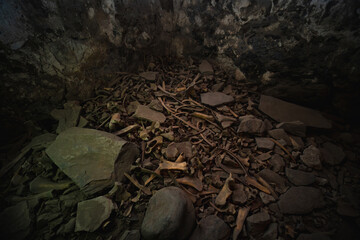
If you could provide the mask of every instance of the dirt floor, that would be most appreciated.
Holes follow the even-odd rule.
[[[1,228],[20,239],[119,239],[126,230],[139,230],[150,198],[158,190],[168,186],[177,186],[184,190],[194,205],[197,222],[209,215],[218,215],[231,229],[227,239],[339,239],[359,239],[360,220],[359,215],[360,135],[338,118],[327,116],[332,122],[332,128],[328,128],[328,121],[319,116],[319,122],[295,122],[280,124],[282,118],[288,118],[292,110],[277,103],[269,109],[261,106],[261,98],[256,83],[244,80],[240,72],[233,76],[205,61],[173,60],[165,65],[163,58],[150,64],[140,75],[123,72],[112,76],[113,80],[109,85],[97,90],[95,96],[82,102],[67,102],[62,109],[55,110],[50,114],[60,122],[54,124],[50,133],[34,127],[31,135],[43,135],[40,140],[24,147],[20,155],[1,169],[1,217],[11,219],[11,226],[3,222]],[[139,155],[115,184],[88,195],[62,171],[46,151],[58,134],[71,127],[75,126],[108,132],[138,146],[140,150]],[[112,211],[95,231],[74,231],[79,212],[78,203],[97,196],[104,196],[112,201]],[[280,119],[275,120],[268,115],[280,110]],[[322,234],[318,235],[299,235],[312,233]]]

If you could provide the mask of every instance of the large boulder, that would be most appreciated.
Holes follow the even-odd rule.
[[[175,187],[167,187],[160,190],[151,198],[143,221],[141,227],[141,234],[145,240],[187,240],[192,232],[196,225],[195,214],[194,208],[191,201],[182,189]]]

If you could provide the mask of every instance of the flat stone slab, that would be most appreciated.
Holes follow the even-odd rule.
[[[290,182],[298,186],[302,186],[309,185],[315,182],[315,175],[312,173],[296,170],[290,168],[286,168],[285,171],[285,173]]]
[[[151,81],[155,81],[158,74],[158,72],[150,71],[146,71],[148,72],[143,72],[138,75],[145,79]]]
[[[269,138],[255,138],[256,142],[258,148],[261,149],[272,150],[274,147],[275,143]]]
[[[53,162],[86,193],[91,193],[99,191],[111,185],[113,182],[112,176],[114,172],[114,165],[125,144],[128,142],[112,134],[98,130],[81,128],[74,127],[63,131],[56,139],[45,151]],[[135,159],[134,155],[120,160],[121,164],[116,168],[128,168]],[[130,146],[132,144],[126,144]]]
[[[261,95],[259,107],[260,110],[275,120],[279,122],[284,122],[301,121],[307,126],[319,128],[323,128],[327,129],[332,127],[331,121],[322,116],[320,112],[309,108],[304,107],[291,103],[269,96]]]
[[[211,65],[207,60],[203,60],[199,66],[199,71],[204,74],[213,74],[214,71]]]
[[[232,96],[224,94],[225,93],[219,92],[208,92],[200,95],[202,103],[210,106],[215,107],[225,104],[230,103],[234,101],[234,99]]]
[[[320,190],[316,188],[310,187],[300,186],[302,187],[291,187],[285,194],[281,195],[278,204],[280,211],[285,214],[305,214],[310,213],[313,209],[321,207],[323,200],[323,196]]]
[[[193,232],[189,240],[219,240],[228,239],[230,235],[231,230],[229,226],[220,218],[215,215],[211,215],[201,219],[197,227]]]
[[[78,203],[77,211],[75,228],[75,232],[83,231],[92,232],[98,229],[105,220],[109,218],[111,213],[115,207],[114,203],[109,199],[103,196],[99,196],[99,197],[92,199],[84,201]]]
[[[151,109],[150,107],[142,105],[138,105],[133,116],[139,119],[146,120],[152,122],[156,122],[156,121],[161,123],[165,122],[166,118],[164,114],[157,111]]]
[[[148,207],[146,211],[144,219],[141,226],[141,235],[146,240],[187,240],[192,232],[196,225],[194,208],[191,201],[182,189],[175,187],[167,187],[160,190],[153,195],[149,201]]]

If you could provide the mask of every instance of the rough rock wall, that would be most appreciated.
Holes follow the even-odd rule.
[[[269,81],[264,82],[264,91],[270,94],[307,105],[332,102],[340,110],[347,112],[353,101],[358,100],[360,51],[359,31],[360,21],[360,2],[356,0],[174,0],[44,0],[38,1],[0,0],[0,47],[1,101],[10,107],[19,106],[19,110],[27,107],[31,111],[46,111],[65,97],[75,96],[85,98],[89,97],[93,88],[107,80],[99,75],[121,70],[137,71],[138,64],[143,60],[145,55],[166,55],[173,54],[179,56],[193,55],[217,58],[218,62],[231,70],[239,67],[250,80],[259,80],[264,73],[271,72]]]

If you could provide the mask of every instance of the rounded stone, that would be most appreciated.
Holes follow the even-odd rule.
[[[145,240],[183,240],[188,239],[196,225],[195,212],[191,201],[182,189],[175,187],[167,187],[160,190],[151,198],[141,226],[141,234]]]
[[[215,215],[211,215],[202,219],[199,223],[199,224],[192,234],[189,240],[221,240],[228,239],[230,235],[231,230],[229,226],[221,219]]]

